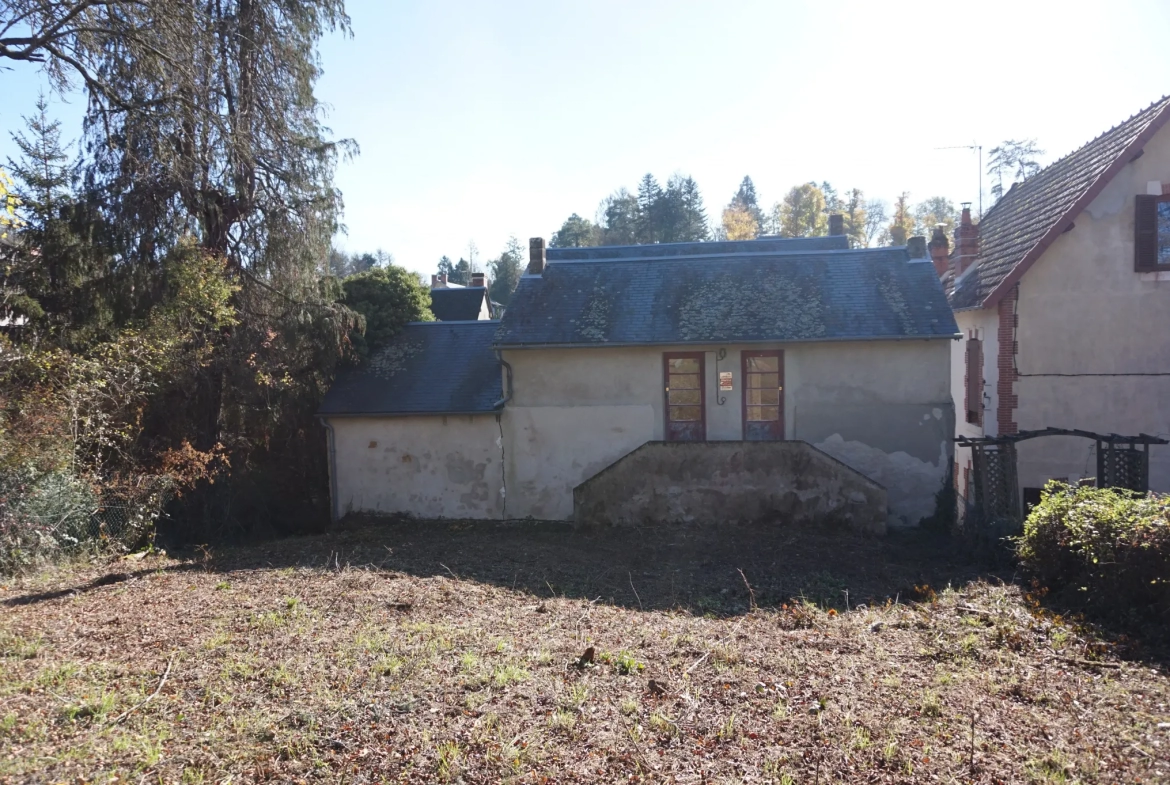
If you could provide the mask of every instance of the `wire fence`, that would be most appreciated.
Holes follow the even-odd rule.
[[[64,473],[55,473],[33,478],[0,478],[0,558],[0,573],[12,573],[62,556],[85,552],[125,552],[146,545],[152,536],[159,517],[174,494],[174,484],[167,476],[144,476],[131,483],[95,491],[92,486]]]

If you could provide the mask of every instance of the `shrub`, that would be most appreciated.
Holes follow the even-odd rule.
[[[1170,497],[1151,494],[1144,496],[1123,490],[1074,487],[1051,481],[1045,489],[1041,500],[1025,521],[1023,534],[1017,539],[1017,553],[1023,563],[1045,586],[1077,599],[1077,605],[1116,612],[1132,608],[1147,608],[1159,615],[1170,614]]]

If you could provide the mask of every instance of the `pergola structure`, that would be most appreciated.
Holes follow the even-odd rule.
[[[1000,436],[970,438],[962,435],[955,439],[957,445],[971,448],[973,455],[974,508],[984,520],[1009,519],[1017,522],[1022,520],[1017,466],[1016,445],[1020,441],[1047,436],[1076,436],[1096,441],[1097,470],[1096,481],[1099,487],[1121,488],[1143,493],[1149,491],[1149,446],[1170,444],[1166,439],[1145,434],[1134,436],[1095,433],[1076,429],[1047,428]]]

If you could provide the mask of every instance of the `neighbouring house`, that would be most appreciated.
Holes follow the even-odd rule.
[[[957,436],[1001,436],[1053,427],[1109,434],[1166,436],[1170,431],[1170,326],[1170,128],[1170,97],[1162,99],[1009,190],[977,224],[965,205],[952,252],[940,231],[931,241],[930,249],[964,339],[954,344],[951,387],[958,415]],[[1019,442],[1017,456],[1021,507],[1038,499],[1040,488],[1050,479],[1075,481],[1096,475],[1095,442],[1071,436],[1052,436]],[[954,470],[961,511],[971,505],[975,492],[971,449],[957,449]],[[1170,455],[1160,448],[1149,453],[1150,488],[1170,492]]]
[[[503,396],[500,363],[491,347],[499,322],[480,320],[453,322],[419,322],[409,324],[390,345],[375,352],[364,366],[340,373],[318,412],[328,431],[331,494],[335,518],[351,511],[402,512],[424,517],[498,517],[502,507],[498,416]]]
[[[448,282],[446,274],[432,275],[431,298],[431,310],[437,320],[445,322],[488,320],[494,316],[486,285],[485,274],[473,272],[469,286],[464,286]]]
[[[625,462],[662,506],[686,517],[739,518],[721,502],[736,496],[735,483],[784,490],[773,509],[797,509],[806,497],[831,495],[837,505],[881,504],[882,525],[915,525],[936,510],[936,497],[949,475],[954,425],[949,362],[957,328],[921,237],[906,248],[852,249],[840,233],[828,237],[546,250],[540,237],[530,243],[530,262],[500,322],[413,324],[366,366],[341,375],[320,411],[330,431],[334,512],[409,513],[423,517],[572,519],[583,489],[601,475],[612,489]],[[723,483],[706,491],[689,487],[694,482]],[[750,504],[754,491],[736,502]]]

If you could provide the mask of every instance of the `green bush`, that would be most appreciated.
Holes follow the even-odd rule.
[[[363,357],[385,345],[410,321],[433,321],[429,289],[420,280],[416,274],[397,266],[375,268],[346,278],[342,283],[346,305],[362,317],[360,328],[351,333],[351,339],[358,354]]]
[[[1017,539],[1017,553],[1025,567],[1044,585],[1087,608],[1128,614],[1132,611],[1149,611],[1163,617],[1170,613],[1170,497],[1151,494],[1144,496],[1123,490],[1074,487],[1051,481],[1043,492],[1042,499],[1025,521],[1023,534]]]

